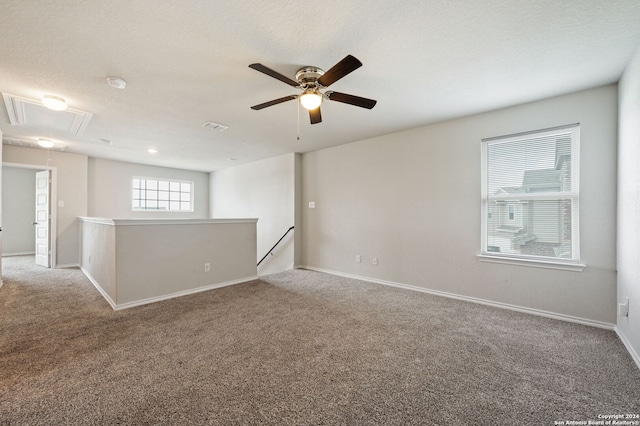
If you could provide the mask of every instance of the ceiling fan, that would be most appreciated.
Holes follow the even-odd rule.
[[[326,72],[319,68],[311,66],[300,68],[296,74],[296,80],[291,79],[259,63],[250,64],[249,67],[281,81],[293,87],[300,88],[304,92],[299,95],[291,95],[253,106],[250,109],[259,110],[291,100],[299,99],[301,105],[308,110],[311,124],[316,124],[322,122],[320,107],[321,103],[325,99],[344,103],[368,109],[372,109],[378,101],[343,93],[331,91],[321,92],[325,88],[362,66],[361,62],[350,54],[345,57]]]

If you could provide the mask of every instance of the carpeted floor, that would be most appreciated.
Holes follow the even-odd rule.
[[[0,290],[0,425],[36,425],[85,424],[340,425],[552,425],[556,422],[599,420],[598,415],[640,414],[640,373],[614,332],[303,270],[275,274],[256,281],[117,312],[113,311],[78,269],[49,270],[33,266],[33,257],[4,258],[4,285]]]

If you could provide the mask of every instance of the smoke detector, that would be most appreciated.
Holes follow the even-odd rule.
[[[124,89],[126,86],[126,81],[121,78],[113,76],[109,76],[108,78],[107,76],[107,83],[112,87],[119,89]]]

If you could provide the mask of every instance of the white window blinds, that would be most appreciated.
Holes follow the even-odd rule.
[[[483,220],[482,255],[520,258],[547,259],[563,262],[575,262],[579,260],[579,124],[521,134],[482,140],[482,216]]]

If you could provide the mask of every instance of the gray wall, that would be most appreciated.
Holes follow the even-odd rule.
[[[57,266],[70,266],[79,264],[79,232],[78,217],[87,216],[87,167],[88,157],[84,155],[7,145],[3,145],[3,162],[55,167],[57,172],[57,188],[53,189],[57,192],[57,202],[63,202],[65,207],[61,207],[56,203],[51,207],[57,209],[57,229],[56,234]]]
[[[618,219],[617,245],[618,261],[618,286],[617,295],[618,302],[622,303],[626,296],[630,299],[629,317],[618,317],[617,327],[619,333],[634,356],[636,361],[640,366],[640,205],[640,52],[639,47],[619,83],[619,110]]]
[[[116,233],[115,226],[91,221],[85,218],[80,221],[81,233],[81,247],[80,266],[85,274],[89,277],[113,307],[116,303],[117,299],[116,242]]]
[[[2,164],[3,158],[3,154],[2,135],[2,131],[0,128],[0,165]],[[2,212],[3,208],[2,203],[2,198],[0,195],[0,229],[3,224],[3,216]],[[0,256],[0,287],[2,287],[3,283],[2,261]],[[1,255],[3,248],[3,240],[2,233],[0,230],[0,255]],[[2,189],[2,167],[0,167],[0,192]]]
[[[4,166],[2,170],[3,175],[2,186],[2,216],[3,255],[22,254],[30,254],[35,253],[35,228],[33,224],[35,217],[35,169]]]
[[[294,153],[281,156],[211,173],[210,183],[211,199],[211,213],[213,218],[232,218],[255,217],[259,219],[257,226],[257,260],[261,259],[278,240],[288,228],[295,225],[295,169],[300,157]],[[294,264],[295,229],[280,244],[274,252],[273,256],[269,256],[258,268],[258,273],[261,275],[290,269]]]
[[[305,154],[302,158],[302,263],[313,268],[408,285],[542,311],[598,323],[615,324],[616,282],[615,246],[617,102],[617,85],[604,87],[441,123]],[[581,209],[580,213],[582,261],[588,265],[584,272],[576,272],[480,262],[476,257],[480,249],[481,208],[480,179],[481,139],[568,124],[581,123]],[[356,254],[362,255],[362,263],[355,263]],[[307,208],[310,201],[316,202],[316,209]],[[372,265],[373,256],[379,259],[379,265]]]
[[[94,217],[117,218],[166,218],[170,219],[183,218],[209,218],[209,177],[208,173],[130,163],[100,159],[89,158],[88,173],[89,196],[88,215]],[[132,211],[131,186],[132,176],[172,179],[190,181],[194,181],[194,212],[170,212]]]
[[[247,219],[216,221],[211,219],[177,220],[112,220],[96,218],[83,218],[81,222],[82,230],[82,269],[115,309],[129,307],[255,279],[256,275],[256,219]],[[211,268],[208,272],[204,266],[208,263]]]
[[[135,175],[172,178],[195,181],[195,198],[194,213],[170,213],[169,218],[209,218],[209,174],[205,173],[90,158],[84,155],[62,152],[3,145],[3,161],[13,163],[55,167],[57,174],[57,202],[61,202],[65,205],[61,208],[57,203],[51,207],[57,209],[57,266],[70,266],[79,264],[79,227],[77,218],[91,215],[116,218],[139,218],[166,217],[167,213],[155,212],[131,212],[131,177]]]

